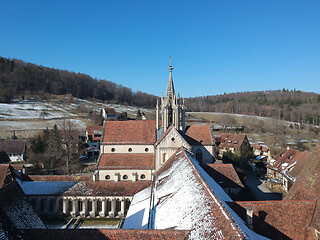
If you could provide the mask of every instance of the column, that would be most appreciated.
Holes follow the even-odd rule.
[[[92,200],[92,211],[90,213],[90,217],[95,218],[96,214],[97,204],[96,200],[97,201],[95,198]]]
[[[82,209],[81,214],[80,212],[81,217],[86,217],[87,215],[87,207],[88,203],[87,205],[87,199],[85,198],[80,200],[82,201]]]
[[[77,198],[72,198],[72,212],[71,213],[72,217],[76,217],[77,213],[77,207],[78,205]]]
[[[68,200],[69,199],[65,198],[63,200],[63,214],[66,215],[68,214]]]
[[[101,217],[105,217],[106,216],[105,212],[106,214],[106,200],[104,197],[102,200],[102,210],[99,214]]]
[[[125,213],[125,198],[122,198],[121,201],[121,210],[119,214],[121,217],[124,217]]]
[[[114,198],[112,198],[111,203],[111,211],[109,213],[110,218],[111,217],[115,217],[116,203],[116,199]]]

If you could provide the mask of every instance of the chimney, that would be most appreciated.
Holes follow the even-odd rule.
[[[252,230],[253,230],[253,210],[252,206],[247,206],[246,209],[246,223],[248,227]]]

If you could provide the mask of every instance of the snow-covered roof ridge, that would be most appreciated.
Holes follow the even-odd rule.
[[[183,148],[179,148],[176,152],[157,173],[154,188],[154,194],[155,202],[153,208],[154,213],[153,215],[154,229],[165,229],[169,228],[185,230],[191,230],[188,238],[192,239],[266,239],[256,234],[248,228],[240,217],[234,213],[225,201],[232,201],[228,195],[223,190],[201,167],[191,154]],[[165,195],[165,200],[161,200]]]

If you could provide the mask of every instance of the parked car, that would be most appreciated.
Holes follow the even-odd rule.
[[[81,155],[83,156],[80,156],[80,160],[87,160],[88,158],[89,157],[85,155]]]

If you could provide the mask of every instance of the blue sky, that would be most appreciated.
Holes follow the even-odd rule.
[[[100,79],[106,79],[125,86],[159,96],[165,91],[168,78],[169,56],[172,56],[172,62],[175,69],[173,73],[175,88],[184,97],[198,96],[247,91],[280,89],[285,88],[306,91],[320,92],[320,0],[241,0],[179,1],[128,0],[102,1],[27,1],[9,0],[0,2],[0,56],[20,59],[45,66],[85,73]]]

